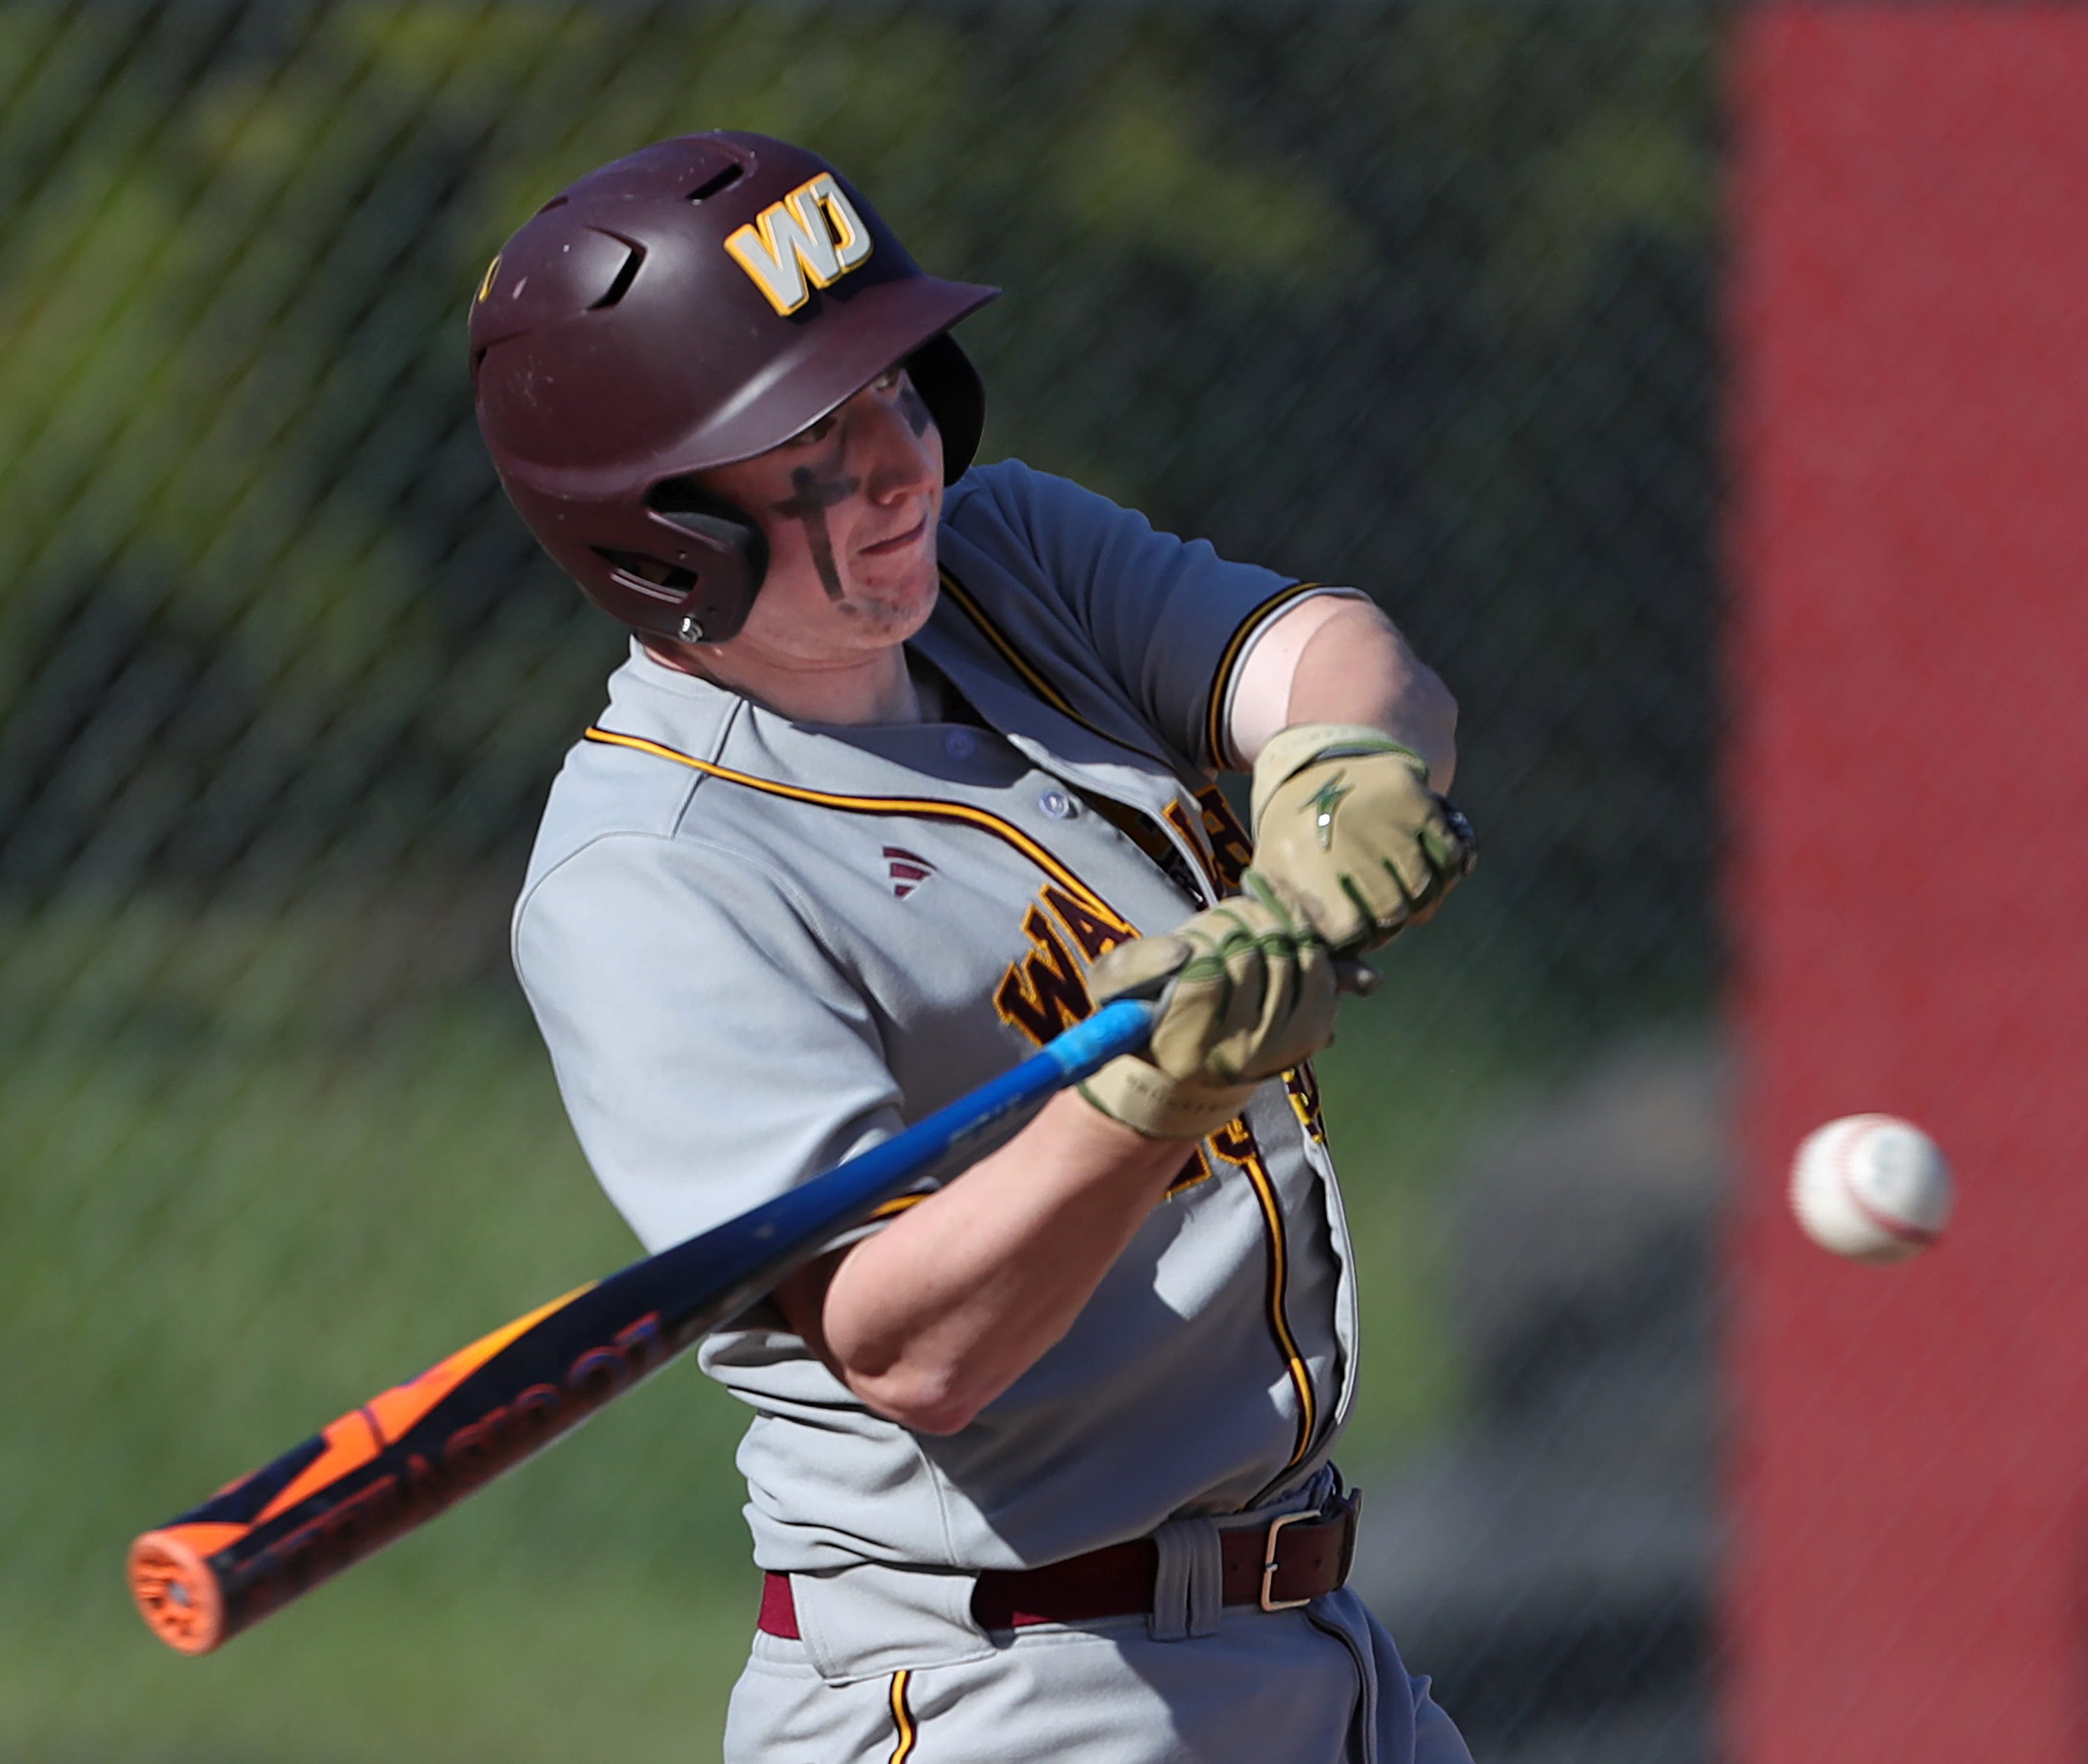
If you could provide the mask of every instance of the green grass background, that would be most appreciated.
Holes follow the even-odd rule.
[[[150,1638],[130,1608],[121,1568],[127,1540],[370,1395],[537,1302],[631,1260],[635,1245],[593,1183],[565,1123],[546,1061],[516,994],[458,953],[496,907],[435,916],[317,906],[266,916],[132,904],[28,917],[0,927],[0,1136],[9,1170],[0,1207],[0,1302],[6,1424],[0,1437],[0,1758],[317,1764],[420,1758],[463,1761],[712,1758],[756,1599],[731,1457],[742,1412],[685,1362],[513,1476],[206,1659],[180,1659]],[[1444,961],[1395,950],[1380,997],[1350,1009],[1322,1074],[1362,1268],[1367,1348],[1361,1408],[1346,1458],[1351,1467],[1391,1461],[1456,1412],[1459,1372],[1441,1326],[1440,1185],[1462,1142],[1528,1069],[1459,1013]]]

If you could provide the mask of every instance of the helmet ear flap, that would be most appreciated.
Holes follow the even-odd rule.
[[[721,643],[738,634],[761,585],[770,559],[768,540],[759,524],[737,505],[703,489],[690,477],[678,476],[662,480],[646,493],[646,504],[673,532],[673,545],[682,564],[695,578],[674,619],[665,621],[661,633],[689,642]]]

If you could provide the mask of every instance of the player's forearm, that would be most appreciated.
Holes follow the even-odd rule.
[[[1102,1116],[1075,1093],[1059,1096],[1007,1145],[844,1255],[811,1319],[828,1362],[871,1407],[922,1433],[957,1431],[1060,1339],[1191,1152],[1187,1143],[1148,1140]]]
[[[1357,724],[1383,730],[1418,754],[1429,767],[1429,786],[1440,792],[1448,790],[1455,768],[1456,701],[1439,677],[1418,657],[1378,608],[1361,600],[1341,600],[1307,639],[1298,657],[1287,692],[1286,723]]]

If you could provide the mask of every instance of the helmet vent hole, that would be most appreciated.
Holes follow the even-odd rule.
[[[644,248],[631,245],[630,254],[605,292],[589,308],[597,310],[612,307],[620,302],[627,293],[645,256]]]
[[[546,202],[537,212],[540,215],[549,212],[567,204],[570,199],[567,195],[560,194]]]
[[[654,589],[665,591],[668,595],[678,598],[698,584],[697,573],[651,557],[598,546],[592,549],[614,570]]]
[[[735,164],[727,165],[688,193],[687,200],[692,203],[700,203],[721,192],[739,181],[744,174],[743,168]]]

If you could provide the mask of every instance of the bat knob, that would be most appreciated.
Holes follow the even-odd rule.
[[[217,1581],[197,1550],[186,1541],[165,1531],[139,1536],[132,1544],[127,1561],[127,1574],[133,1598],[146,1622],[161,1641],[180,1652],[199,1655],[212,1651],[225,1637],[223,1602]]]
[[[1350,958],[1337,957],[1334,966],[1337,990],[1358,997],[1368,997],[1377,989],[1381,977],[1377,971],[1362,961]]]

